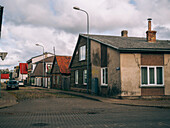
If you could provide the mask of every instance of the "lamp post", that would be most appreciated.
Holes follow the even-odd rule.
[[[89,35],[89,17],[88,13],[84,10],[79,8],[80,7],[73,7],[73,9],[81,11],[85,13],[86,13],[87,17],[87,93],[89,93],[89,81],[90,83],[89,77],[90,79],[89,74],[89,69],[90,59],[89,57],[90,53],[89,55],[90,50],[89,47],[90,49]]]
[[[45,87],[44,82],[44,75],[45,77],[44,72],[44,46],[39,44],[36,44],[36,46],[39,46],[43,48],[43,87]]]

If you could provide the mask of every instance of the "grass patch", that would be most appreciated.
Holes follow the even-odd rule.
[[[22,87],[24,88],[20,88],[20,90],[7,90],[7,92],[11,94],[17,98],[17,101],[21,102],[20,101],[35,99],[46,98],[73,98],[76,96],[66,95],[68,94],[63,94],[59,92],[53,91],[55,90],[45,89],[36,88],[30,87]]]

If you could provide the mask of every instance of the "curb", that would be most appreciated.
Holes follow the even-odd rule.
[[[68,92],[60,92],[60,93],[69,95],[74,96],[82,97],[83,98],[96,101],[102,102],[102,101],[96,98],[94,98],[86,96],[79,94],[72,93]]]
[[[160,108],[165,109],[170,109],[170,104],[169,106],[165,105],[153,105],[139,104],[135,104],[121,103],[115,103],[111,101],[108,101],[108,99],[103,97],[100,97],[103,99],[98,98],[94,96],[95,97],[88,95],[90,96],[86,95],[88,96],[81,94],[76,93],[61,91],[63,92],[59,92],[61,93],[70,95],[75,96],[81,97],[87,99],[101,102],[113,104],[120,105],[132,106],[147,107],[151,107],[158,108],[162,109]]]

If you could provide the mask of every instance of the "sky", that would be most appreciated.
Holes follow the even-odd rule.
[[[42,47],[36,46],[37,43],[44,46],[45,52],[49,52],[54,53],[53,49],[55,46],[55,55],[65,55],[72,56],[74,50],[77,42],[78,37],[80,33],[86,33],[87,24],[86,22],[87,18],[85,13],[72,8],[75,6],[87,11],[89,15],[90,29],[90,34],[108,35],[119,36],[122,30],[128,30],[128,37],[146,37],[147,25],[148,25],[147,20],[148,18],[152,18],[152,30],[157,31],[157,39],[164,40],[170,40],[170,0],[1,0],[0,5],[4,7],[3,21],[2,25],[2,29],[0,43],[0,52],[9,52],[4,61],[0,60],[0,69],[12,69],[19,64],[19,62],[25,63],[26,61],[35,56],[42,54]]]

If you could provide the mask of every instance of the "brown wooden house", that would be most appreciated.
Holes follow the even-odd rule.
[[[52,71],[51,69],[52,79],[52,88],[62,89],[67,90],[69,90],[70,86],[70,73],[69,64],[71,60],[71,56],[56,56],[53,62]]]
[[[31,85],[43,87],[43,78],[44,80],[44,87],[52,88],[51,87],[51,70],[54,59],[54,56],[50,56],[52,57],[48,57],[44,59],[44,75],[43,72],[43,60],[39,61],[34,64],[36,64],[34,72],[31,74],[31,79],[33,79]]]
[[[148,24],[148,30],[146,33],[146,38],[132,37],[128,37],[126,30],[122,31],[121,36],[94,35],[80,34],[74,51],[70,65],[71,73],[71,87],[82,89],[87,89],[87,45],[86,47],[88,37],[90,41],[90,56],[89,54],[90,61],[90,65],[89,81],[90,79],[89,91],[104,95],[129,96],[165,96],[170,95],[170,41],[164,40],[156,40],[156,31],[151,31],[151,19],[149,19]]]

